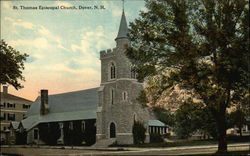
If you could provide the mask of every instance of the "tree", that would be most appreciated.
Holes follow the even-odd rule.
[[[146,137],[145,132],[146,132],[146,128],[144,127],[143,123],[142,123],[138,121],[134,121],[133,130],[132,129],[133,135],[134,144],[139,144],[144,143]]]
[[[202,132],[205,134],[203,135],[208,134],[214,138],[217,139],[217,133],[216,122],[214,118],[211,109],[213,108],[210,108],[199,103],[195,103],[191,101],[191,99],[190,99],[186,101],[185,101],[175,113],[175,119],[174,130],[179,137],[185,139],[189,137],[196,132]]]
[[[27,54],[21,54],[21,53],[10,46],[3,40],[1,40],[0,45],[0,84],[9,84],[13,86],[17,90],[23,87],[20,83],[19,80],[23,81],[25,80],[22,74],[22,70],[24,70],[24,62],[28,56]]]
[[[154,0],[146,2],[147,11],[141,12],[140,17],[130,24],[131,28],[129,35],[131,41],[131,45],[127,51],[127,55],[131,60],[134,65],[134,69],[138,74],[140,81],[146,77],[154,77],[156,76],[160,78],[160,90],[159,94],[170,88],[178,84],[182,88],[194,92],[195,96],[202,101],[205,105],[210,107],[216,122],[218,133],[218,152],[227,152],[226,129],[226,109],[233,103],[238,103],[245,95],[249,94],[249,80],[250,76],[249,69],[249,9],[248,2],[244,0],[237,0],[239,1],[229,0],[218,1],[212,0],[195,0],[191,1],[175,0]]]
[[[242,131],[243,125],[247,124],[246,120],[246,116],[245,114],[241,109],[237,108],[236,110],[230,113],[230,119],[228,119],[232,122],[231,123],[232,126],[236,126],[239,130],[240,136],[242,136]]]
[[[154,107],[153,110],[154,114],[159,121],[160,119],[160,121],[165,123],[166,124],[170,126],[173,126],[174,124],[174,117],[173,113],[172,115],[170,111],[165,109],[165,108],[158,106],[159,107]]]

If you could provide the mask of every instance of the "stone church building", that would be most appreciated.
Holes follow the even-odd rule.
[[[145,142],[149,142],[149,133],[155,132],[163,134],[167,132],[167,128],[165,124],[155,119],[153,113],[149,111],[147,107],[144,107],[140,104],[136,100],[143,87],[143,83],[137,82],[136,75],[131,69],[132,65],[128,58],[125,56],[126,45],[130,44],[129,40],[127,36],[128,30],[125,14],[123,10],[118,33],[115,39],[116,43],[116,48],[105,50],[100,52],[101,68],[101,82],[100,87],[84,90],[53,95],[48,95],[48,90],[41,90],[41,94],[32,105],[27,114],[27,118],[20,123],[27,132],[27,143],[39,143],[39,124],[46,123],[59,123],[61,136],[57,141],[63,144],[63,138],[64,134],[63,129],[67,121],[72,128],[73,121],[80,121],[82,125],[82,129],[83,133],[87,129],[96,130],[96,143],[101,142],[104,140],[112,140],[118,144],[133,144],[133,137],[132,128],[135,121],[141,121],[146,129],[146,138]]]

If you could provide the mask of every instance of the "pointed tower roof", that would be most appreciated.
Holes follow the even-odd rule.
[[[128,31],[128,29],[125,15],[124,10],[123,10],[121,19],[119,29],[118,34],[115,40],[123,38],[127,38],[128,36],[127,37]]]

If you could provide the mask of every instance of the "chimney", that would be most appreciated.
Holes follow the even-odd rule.
[[[48,90],[41,90],[41,102],[40,113],[41,115],[45,115],[48,114],[49,110],[48,99]]]
[[[8,86],[3,86],[3,92],[4,94],[8,94]]]

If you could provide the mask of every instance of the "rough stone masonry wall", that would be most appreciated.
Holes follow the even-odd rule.
[[[136,119],[140,121],[145,124],[145,128],[147,128],[147,122],[149,119],[149,114],[146,108],[143,108],[140,103],[139,105],[136,99],[138,96],[142,88],[142,84],[129,80],[119,80],[115,82],[107,84],[105,88],[103,93],[105,98],[104,97],[105,104],[103,107],[104,114],[103,118],[105,118],[104,124],[105,124],[104,129],[106,130],[105,133],[106,138],[109,138],[109,130],[111,122],[114,122],[116,126],[117,138],[117,143],[122,144],[132,144],[133,142],[132,128],[134,123],[134,115],[136,115]],[[114,103],[113,106],[110,102],[110,96],[109,92],[111,88],[115,88],[115,96]],[[123,91],[127,91],[128,95],[128,100],[123,102],[122,97],[122,93]]]

